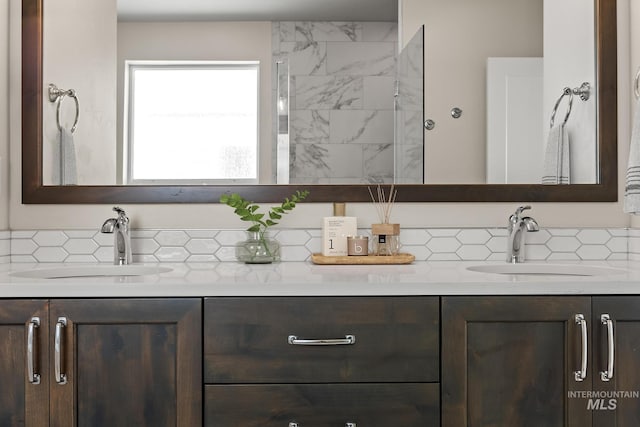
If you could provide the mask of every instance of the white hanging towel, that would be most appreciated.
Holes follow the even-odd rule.
[[[63,128],[60,131],[60,151],[61,185],[77,185],[77,178],[76,155],[72,131]]]
[[[624,212],[636,215],[640,213],[640,99],[638,99],[636,105],[630,142],[628,165],[626,177],[624,200]]]
[[[563,124],[550,128],[545,154],[543,168],[542,184],[570,184],[570,152],[568,131]]]

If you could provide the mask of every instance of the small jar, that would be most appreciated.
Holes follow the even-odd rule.
[[[400,228],[399,224],[372,224],[372,254],[378,256],[393,256],[399,254],[400,245],[399,236],[400,232]]]
[[[347,236],[347,251],[349,256],[368,256],[368,236]]]

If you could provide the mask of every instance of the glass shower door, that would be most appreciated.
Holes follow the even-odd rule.
[[[394,180],[396,184],[424,184],[424,25],[418,31],[411,40],[401,51],[398,57],[397,67],[395,101],[395,108]]]
[[[276,184],[289,184],[290,158],[289,105],[289,64],[288,59],[281,59],[276,62],[277,83],[276,94],[276,177]]]

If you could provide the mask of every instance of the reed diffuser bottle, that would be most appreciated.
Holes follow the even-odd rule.
[[[378,184],[377,191],[377,199],[370,188],[368,188],[370,195],[379,217],[381,223],[372,224],[372,243],[371,254],[378,256],[391,256],[398,255],[400,248],[400,242],[399,238],[400,230],[400,224],[394,224],[390,223],[391,214],[396,198],[397,192],[392,184],[388,195],[386,195],[384,190]]]

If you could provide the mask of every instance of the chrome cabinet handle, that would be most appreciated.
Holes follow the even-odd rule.
[[[609,314],[601,314],[601,323],[607,327],[608,349],[608,357],[607,370],[600,372],[602,382],[608,382],[613,378],[614,372],[614,353],[615,349],[614,336],[614,326]]]
[[[345,425],[345,427],[357,427],[357,424],[355,423],[347,422]],[[299,427],[299,424],[295,422],[290,422],[288,426],[289,427]]]
[[[582,382],[586,378],[587,374],[587,354],[588,350],[587,335],[587,323],[583,314],[575,314],[575,322],[581,326],[581,335],[582,339],[581,352],[581,365],[580,370],[574,372],[575,381]]]
[[[301,339],[294,335],[289,335],[288,340],[289,345],[305,345],[309,346],[313,345],[318,346],[346,345],[352,345],[355,343],[356,339],[355,335],[345,335],[345,338],[341,339]]]
[[[62,371],[62,362],[63,344],[62,331],[67,325],[67,319],[64,317],[59,317],[57,321],[55,330],[54,347],[55,376],[55,380],[59,385],[63,385],[67,383],[67,379],[66,375]]]
[[[35,329],[38,329],[40,326],[40,317],[33,317],[29,322],[28,326],[27,343],[27,373],[28,381],[32,384],[40,384],[41,379],[40,374],[35,372],[35,360],[36,356],[35,347]]]

